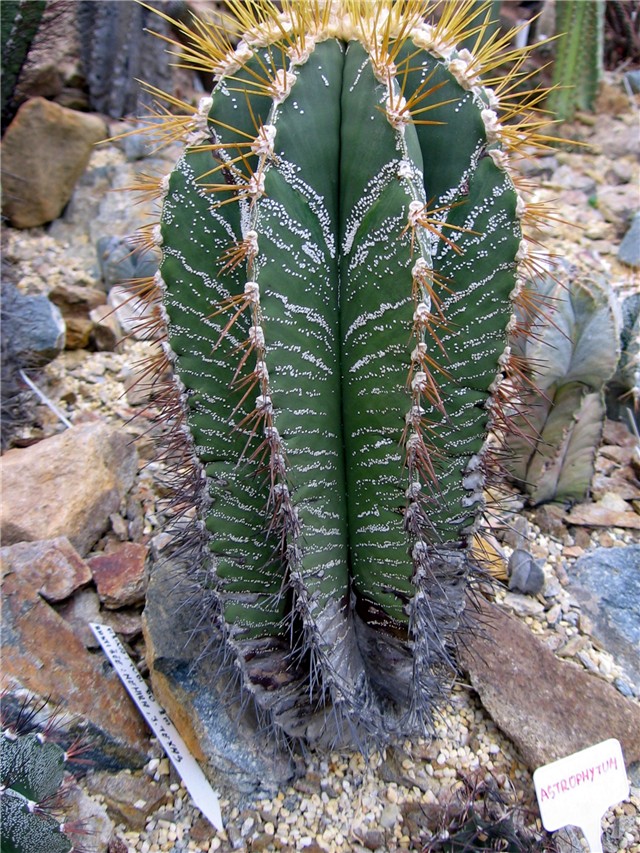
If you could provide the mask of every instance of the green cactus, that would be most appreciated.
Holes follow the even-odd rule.
[[[165,114],[164,131],[187,142],[186,151],[162,187],[161,223],[147,234],[163,247],[161,268],[155,284],[168,327],[167,360],[174,364],[182,393],[165,410],[178,416],[183,444],[177,459],[191,471],[201,521],[200,554],[191,561],[204,566],[205,584],[214,588],[226,641],[256,702],[286,734],[310,736],[315,711],[327,727],[342,723],[376,733],[425,731],[454,670],[451,639],[461,629],[466,593],[476,567],[469,545],[484,511],[483,486],[493,464],[489,432],[503,426],[505,378],[512,373],[506,341],[520,274],[537,264],[521,232],[526,212],[509,172],[509,155],[520,143],[535,141],[537,118],[529,125],[510,96],[512,81],[491,78],[509,37],[482,40],[488,10],[470,2],[445,5],[437,24],[424,23],[432,8],[428,2],[285,2],[282,15],[267,1],[245,4],[228,3],[239,24],[228,32],[204,24],[182,32],[192,46],[179,52],[188,65],[215,69],[218,83],[194,115]],[[496,111],[499,92],[505,93],[504,114],[513,124],[502,124]],[[476,34],[477,55],[454,45]],[[481,69],[497,90],[481,85]]]
[[[39,27],[46,5],[46,0],[4,0],[0,17],[0,44],[1,66],[0,104],[2,128],[3,134],[15,112],[17,106],[13,101],[15,88],[30,47]]]
[[[506,458],[509,471],[527,493],[532,504],[554,501],[580,501],[587,495],[594,471],[595,458],[602,432],[605,413],[604,386],[614,373],[620,354],[620,310],[614,294],[605,279],[578,275],[575,269],[566,264],[552,275],[537,277],[526,285],[532,301],[544,300],[550,307],[547,321],[537,320],[530,324],[527,336],[516,336],[511,343],[518,356],[531,367],[531,385],[523,394],[526,414],[515,418],[515,428],[507,442],[510,453]],[[523,328],[527,326],[527,318],[521,317]]]
[[[0,755],[0,805],[1,821],[0,836],[4,853],[68,853],[75,847],[65,825],[56,818],[58,801],[65,771],[66,753],[61,747],[38,732],[18,735],[6,728],[2,733],[2,747]]]
[[[560,35],[553,71],[552,87],[548,100],[548,108],[562,121],[572,120],[576,110],[592,110],[597,94],[603,66],[605,0],[563,0],[555,4],[556,16],[556,32]]]

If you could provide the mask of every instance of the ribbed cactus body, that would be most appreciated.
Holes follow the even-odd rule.
[[[447,28],[423,23],[427,4],[287,3],[287,15],[253,10],[256,25],[218,65],[218,83],[190,122],[187,149],[168,180],[161,217],[161,281],[172,358],[184,393],[185,421],[204,483],[200,510],[210,559],[208,582],[215,588],[222,622],[249,689],[287,732],[303,732],[312,709],[325,705],[375,731],[423,729],[451,668],[450,643],[460,624],[472,561],[466,547],[483,509],[488,430],[501,416],[500,385],[510,363],[505,347],[522,248],[521,205],[509,174],[493,93],[479,84],[477,63],[467,51],[455,51],[452,39],[464,33],[464,8]]]

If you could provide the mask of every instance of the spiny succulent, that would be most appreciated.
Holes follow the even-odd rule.
[[[87,831],[81,824],[61,821],[60,817],[64,812],[65,787],[64,778],[68,761],[78,754],[82,748],[77,742],[67,751],[55,741],[55,715],[49,718],[44,730],[35,725],[42,707],[25,703],[14,718],[9,720],[3,707],[0,758],[0,840],[3,853],[80,853],[81,847],[77,845],[77,839]]]
[[[491,436],[510,430],[506,402],[521,381],[520,363],[507,346],[507,336],[523,330],[513,317],[523,279],[544,263],[522,228],[544,215],[519,192],[511,166],[522,147],[545,143],[535,106],[543,93],[519,101],[526,52],[509,50],[510,35],[485,35],[490,11],[471,2],[442,4],[436,17],[430,1],[284,0],[281,12],[270,0],[230,1],[227,25],[177,23],[183,43],[169,42],[183,65],[215,73],[216,85],[195,109],[168,94],[147,121],[150,133],[185,142],[185,151],[168,178],[141,178],[139,192],[162,200],[161,219],[144,230],[141,241],[163,247],[159,275],[136,284],[161,306],[157,321],[168,333],[159,372],[174,367],[178,383],[166,391],[163,414],[176,422],[171,458],[193,484],[181,497],[197,509],[198,522],[190,527],[191,563],[203,591],[213,589],[221,632],[249,693],[279,731],[312,739],[354,729],[381,737],[428,730],[435,702],[445,694],[455,671],[450,641],[463,626],[465,599],[478,566],[472,546],[488,507],[483,491],[499,460],[500,448]],[[504,77],[497,67],[506,59],[513,70]]]

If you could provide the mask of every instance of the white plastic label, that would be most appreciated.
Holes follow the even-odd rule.
[[[582,830],[592,853],[603,853],[601,841],[601,819],[608,808],[628,798],[629,786],[620,743],[615,739],[610,739],[537,769],[533,775],[534,784],[544,827],[551,832],[567,825],[574,825]]]
[[[112,629],[102,624],[89,623],[92,630],[128,692],[157,738],[181,777],[195,804],[216,829],[222,830],[223,826],[218,797],[211,787],[202,770],[190,753],[188,748],[165,712],[159,705],[129,656]]]

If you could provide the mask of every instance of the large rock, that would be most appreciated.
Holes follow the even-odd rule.
[[[72,629],[39,594],[37,581],[25,569],[24,547],[18,545],[1,549],[0,560],[3,605],[2,610],[2,688],[9,697],[26,689],[37,698],[45,698],[59,706],[61,712],[82,717],[75,723],[86,721],[85,737],[89,742],[89,757],[94,765],[106,769],[141,766],[145,760],[148,743],[145,726],[121,683],[101,655],[93,655],[87,651]]]
[[[85,556],[109,525],[109,516],[119,510],[122,499],[131,487],[137,468],[137,455],[128,435],[115,430],[103,422],[95,422],[74,427],[27,448],[10,450],[0,458],[0,471],[3,487],[0,503],[0,535],[4,544],[66,536],[81,555]]]
[[[528,766],[533,769],[612,737],[620,741],[627,765],[640,761],[640,706],[622,696],[609,684],[573,664],[559,659],[523,624],[495,607],[483,604],[476,633],[466,635],[458,653],[484,706],[498,726],[517,747]]]
[[[3,137],[2,150],[3,212],[15,227],[26,228],[42,225],[57,218],[69,200],[75,185],[87,166],[94,144],[107,136],[106,125],[100,117],[67,109],[37,96],[23,104]]]
[[[568,590],[580,604],[582,611],[588,615],[592,625],[592,634],[613,656],[624,669],[640,695],[640,545],[612,548],[599,548],[577,560],[571,570]]]
[[[237,800],[238,793],[254,797],[273,794],[292,780],[296,771],[290,755],[278,752],[276,744],[235,701],[238,689],[237,679],[225,674],[221,638],[217,636],[210,622],[194,617],[194,609],[202,606],[190,599],[182,568],[167,559],[155,567],[151,574],[143,620],[144,634],[147,646],[147,656],[154,693],[216,789]]]
[[[22,367],[41,367],[54,359],[64,349],[66,327],[60,310],[45,295],[24,295],[15,287],[7,282],[2,284],[2,332],[7,355]]]

